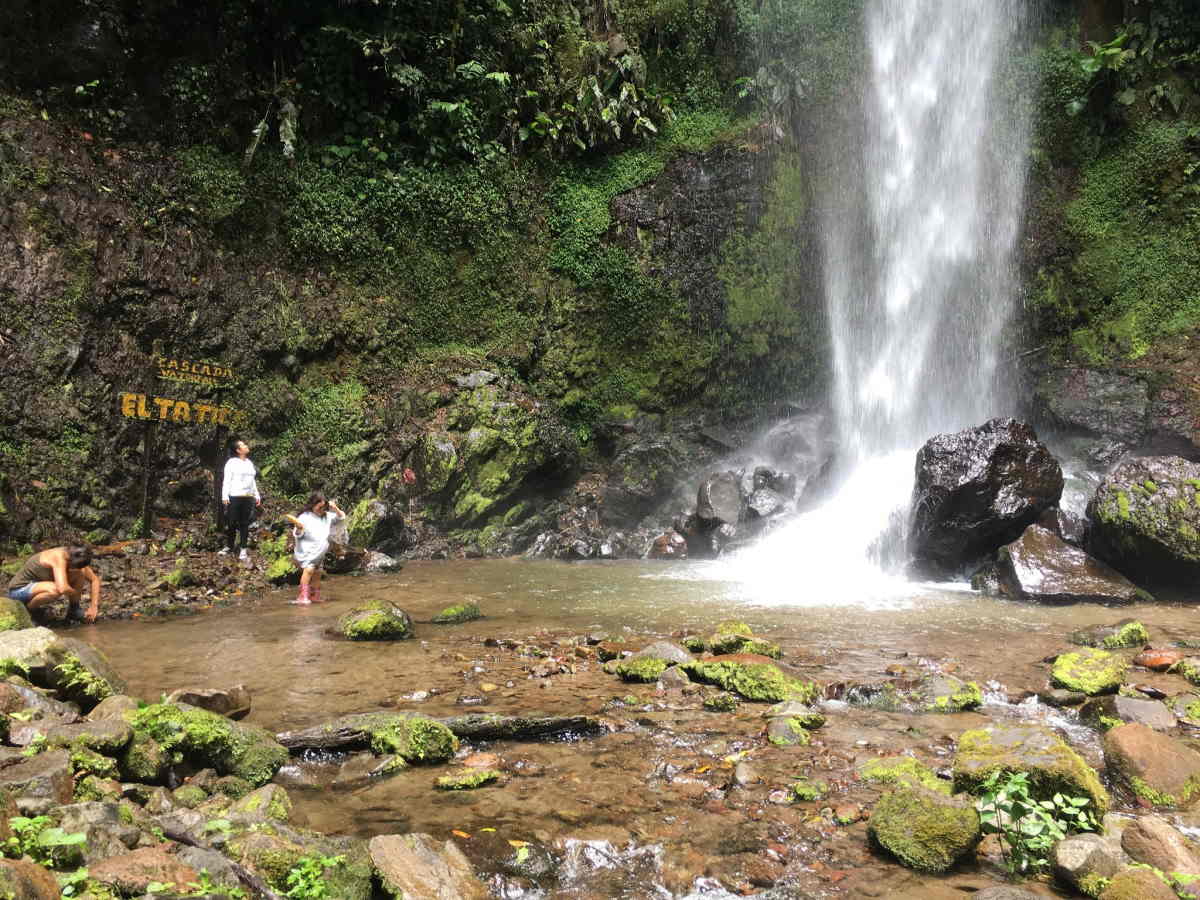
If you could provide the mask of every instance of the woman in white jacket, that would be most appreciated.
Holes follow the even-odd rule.
[[[298,517],[285,516],[293,525],[293,536],[295,540],[294,557],[297,564],[302,570],[299,596],[290,603],[297,605],[306,605],[323,602],[320,596],[320,588],[323,560],[330,547],[330,532],[335,523],[346,517],[335,501],[327,501],[322,493],[314,491]]]
[[[227,533],[226,547],[220,551],[221,556],[230,553],[240,546],[239,559],[248,562],[248,528],[255,507],[261,506],[261,497],[256,482],[257,471],[253,463],[249,460],[250,448],[244,441],[238,441],[235,446],[236,456],[230,458],[225,465],[222,486],[222,501],[224,505]]]

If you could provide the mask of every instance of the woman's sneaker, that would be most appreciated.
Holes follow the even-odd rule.
[[[241,548],[238,558],[240,562],[249,562],[249,556],[247,548]]]
[[[232,553],[232,547],[222,547],[217,553],[218,556],[226,556]]]

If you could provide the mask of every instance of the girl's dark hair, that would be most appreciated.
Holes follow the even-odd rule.
[[[318,504],[326,501],[325,495],[321,492],[317,491],[312,493],[311,493],[306,503],[303,508],[302,512],[311,512],[315,507]]]

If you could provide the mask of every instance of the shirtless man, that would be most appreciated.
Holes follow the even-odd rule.
[[[68,619],[78,610],[84,588],[89,588],[90,604],[83,618],[88,622],[94,622],[98,613],[101,589],[100,577],[91,567],[92,556],[89,547],[73,545],[45,550],[30,557],[9,583],[8,596],[25,604],[31,612],[62,597],[69,602]]]

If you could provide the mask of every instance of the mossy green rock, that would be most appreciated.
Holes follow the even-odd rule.
[[[806,704],[796,701],[785,701],[774,705],[763,712],[762,717],[769,719],[780,717],[788,717],[797,720],[802,727],[809,730],[821,728],[826,723],[826,717],[820,712]]]
[[[156,743],[162,751],[201,767],[211,767],[221,774],[238,776],[257,786],[268,782],[288,758],[288,751],[263,729],[239,723],[213,713],[183,704],[158,703],[125,715],[127,720],[134,728],[134,747],[148,747],[147,739]]]
[[[769,720],[767,728],[767,738],[770,743],[776,746],[808,746],[811,742],[811,736],[799,719],[791,717],[777,717]]]
[[[1109,797],[1096,772],[1070,747],[1050,729],[1028,725],[996,725],[966,732],[960,736],[953,766],[954,790],[976,792],[984,780],[997,771],[1008,773],[1027,772],[1035,796],[1039,799],[1047,799],[1060,792],[1075,796],[1087,795],[1093,801],[1095,814],[1100,818],[1108,811]]]
[[[828,784],[818,781],[814,782],[807,778],[802,778],[790,785],[789,792],[792,800],[796,802],[813,802],[822,799],[828,792]]]
[[[708,710],[718,712],[733,712],[737,710],[739,703],[738,698],[730,693],[724,692],[707,696],[703,699],[703,707]]]
[[[1062,654],[1052,663],[1051,682],[1054,686],[1084,693],[1093,696],[1116,692],[1123,683],[1129,663],[1124,657],[1102,650],[1087,648],[1078,651]]]
[[[1098,626],[1073,632],[1069,638],[1072,643],[1083,646],[1110,650],[1124,648],[1141,647],[1151,642],[1146,627],[1139,621],[1127,619],[1110,626]]]
[[[1152,584],[1163,584],[1191,588],[1200,578],[1200,472],[1200,464],[1177,457],[1140,457],[1123,462],[1103,479],[1087,509],[1090,520],[1089,545],[1094,553],[1131,578],[1145,580]]]
[[[465,602],[445,608],[430,620],[435,624],[460,624],[482,618],[482,614],[477,604]]]
[[[27,608],[23,603],[6,596],[0,596],[0,632],[24,629],[33,627],[33,623]],[[7,583],[1,585],[6,591]]]
[[[366,728],[369,737],[370,749],[378,755],[395,754],[408,763],[426,763],[441,762],[451,758],[459,745],[458,739],[448,727],[431,719],[418,716],[395,716],[387,714],[367,714],[372,717]]]
[[[645,657],[620,661],[614,667],[616,674],[623,680],[628,682],[647,683],[656,682],[669,665],[668,661],[660,658]]]
[[[172,791],[172,798],[176,804],[188,809],[193,809],[206,801],[208,797],[204,790],[197,786],[193,785],[184,785]]]
[[[284,822],[290,821],[293,808],[291,798],[282,786],[275,784],[266,784],[234,801],[228,812]]]
[[[386,641],[406,639],[413,636],[412,620],[408,613],[391,603],[384,601],[373,601],[340,617],[338,621],[338,629],[347,639],[359,641]]]
[[[814,683],[797,678],[787,674],[774,664],[733,660],[717,659],[684,663],[683,668],[693,680],[717,685],[728,691],[732,691],[749,700],[772,702],[792,700],[808,703],[818,696],[818,688]]]
[[[975,709],[982,705],[982,692],[976,682],[965,682],[953,676],[943,675],[936,675],[925,678],[911,696],[913,703],[925,712],[952,713]]]
[[[951,795],[951,783],[937,777],[935,772],[912,757],[904,756],[871,759],[860,764],[857,771],[860,777],[865,781],[878,784],[891,785],[903,784],[920,786],[947,795]]]
[[[438,777],[435,782],[435,787],[439,790],[453,791],[470,790],[498,781],[502,775],[499,771],[492,769],[468,769],[443,776]]]
[[[905,783],[880,799],[873,810],[869,824],[869,833],[874,842],[890,853],[903,865],[918,871],[930,873],[944,873],[958,860],[974,850],[982,836],[979,815],[971,802]]]

